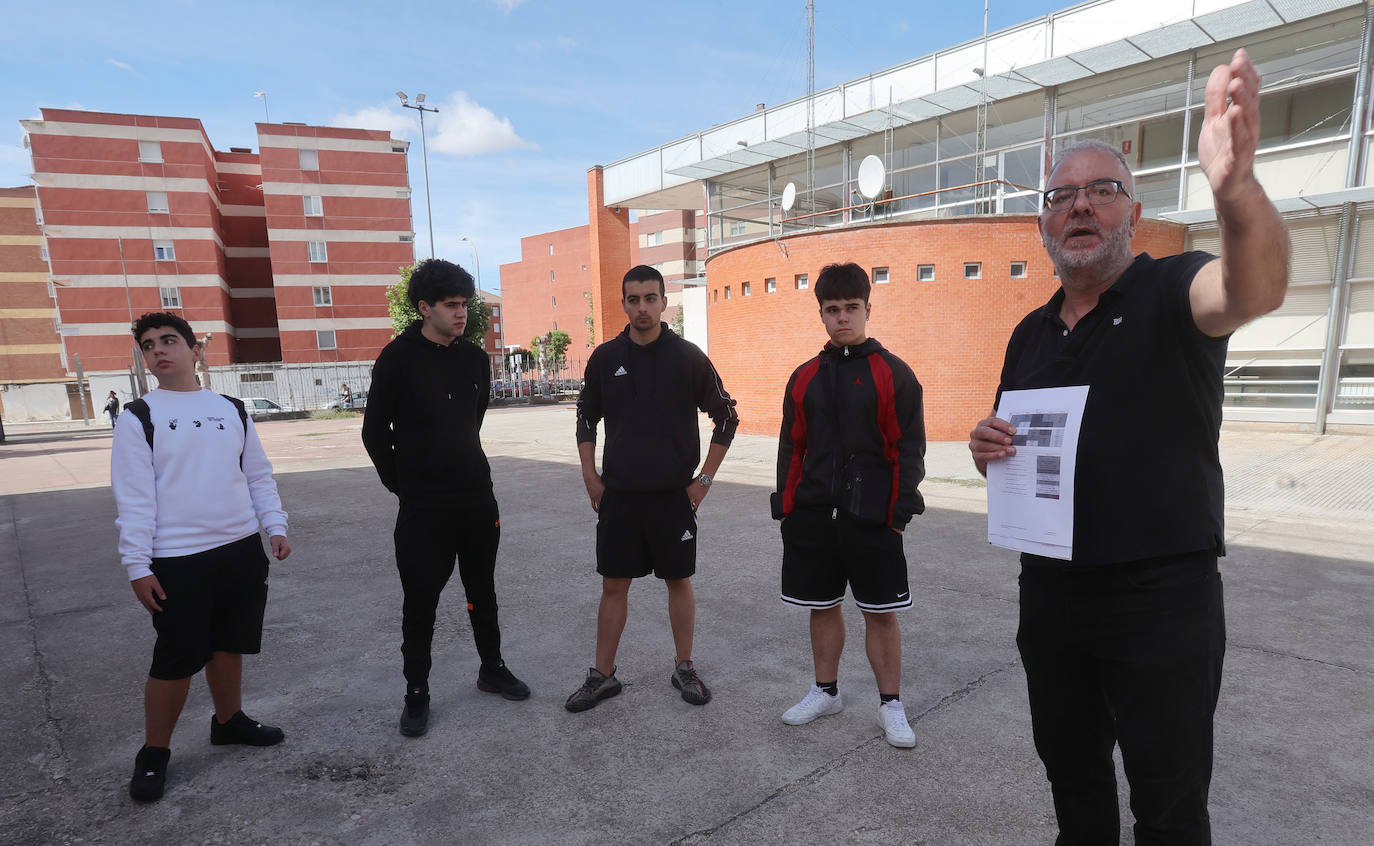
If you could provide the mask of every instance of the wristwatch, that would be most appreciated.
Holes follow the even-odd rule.
[[[711,487],[713,481],[711,476],[703,472],[697,477],[696,481],[704,487],[707,488]]]

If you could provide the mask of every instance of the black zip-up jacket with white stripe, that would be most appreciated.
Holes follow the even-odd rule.
[[[362,440],[384,486],[405,501],[424,502],[436,505],[465,506],[494,501],[490,468],[480,442],[480,432],[490,395],[490,363],[486,353],[461,337],[448,345],[436,344],[421,334],[422,321],[416,321],[383,348],[374,366],[362,428]]]
[[[916,487],[924,476],[925,433],[923,417],[922,387],[908,365],[871,338],[856,346],[837,347],[828,343],[817,356],[795,370],[788,382],[784,399],[777,468],[777,492],[773,498],[773,517],[779,520],[799,508],[842,508],[845,467],[856,461],[890,468],[892,481],[886,521],[891,528],[903,529],[914,515],[924,512],[924,502]]]
[[[595,442],[597,425],[604,417],[606,426],[602,479],[607,488],[625,491],[662,491],[686,487],[693,480],[701,457],[697,410],[707,413],[715,424],[710,442],[729,447],[739,422],[734,400],[727,394],[712,363],[700,349],[672,332],[663,322],[657,339],[643,347],[630,340],[628,327],[616,337],[598,346],[588,360],[583,388],[578,401],[576,435],[578,443]]]

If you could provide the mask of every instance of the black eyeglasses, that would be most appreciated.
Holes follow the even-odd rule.
[[[1091,205],[1107,205],[1113,203],[1122,193],[1130,200],[1129,194],[1120,180],[1112,179],[1099,179],[1082,186],[1066,185],[1055,187],[1042,192],[1045,200],[1045,206],[1052,211],[1065,211],[1073,206],[1078,192],[1083,191]]]

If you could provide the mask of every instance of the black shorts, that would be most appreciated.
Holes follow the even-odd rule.
[[[685,489],[655,492],[629,492],[606,489],[601,500],[597,530],[597,573],[610,578],[637,578],[651,573],[661,579],[688,578],[694,574],[697,539],[696,515]]]
[[[794,511],[781,525],[784,552],[781,577],[782,584],[781,599],[787,603],[816,610],[833,608],[842,602],[848,585],[860,610],[885,613],[912,605],[902,536],[891,528],[858,523],[842,515],[833,519],[831,510],[807,510]]]
[[[261,651],[261,638],[268,587],[269,562],[259,535],[255,534],[231,543],[190,555],[152,559],[151,568],[167,598],[157,601],[163,610],[151,616],[157,635],[149,676],[162,680],[176,680],[193,676],[207,664],[213,651],[253,655]]]

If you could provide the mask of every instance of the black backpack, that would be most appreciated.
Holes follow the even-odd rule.
[[[141,423],[149,448],[153,447],[155,428],[151,420],[150,408],[144,399],[140,398],[129,402],[124,406],[125,410],[133,414]],[[236,397],[220,394],[227,400],[233,404],[237,410],[246,436],[248,421],[248,414],[244,402]],[[239,459],[242,466],[242,452]]]

